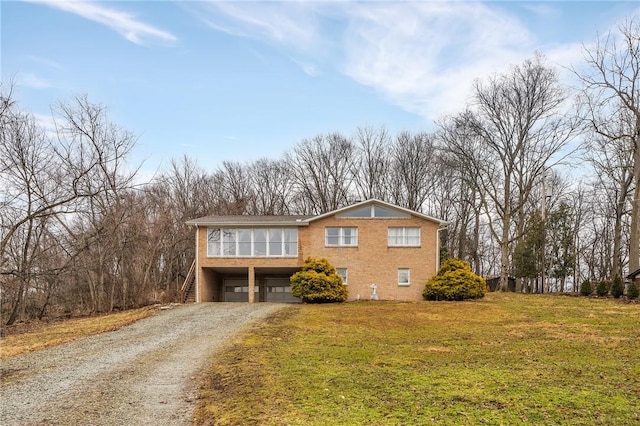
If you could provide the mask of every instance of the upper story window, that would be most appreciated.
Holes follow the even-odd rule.
[[[325,246],[335,246],[358,247],[358,232],[357,227],[325,227]]]
[[[207,228],[207,257],[295,257],[298,253],[298,228]]]
[[[342,212],[335,216],[339,218],[410,218],[410,214],[397,210],[373,204],[357,208],[356,208]]]
[[[388,227],[388,246],[393,247],[418,247],[421,245],[420,228],[418,227]]]

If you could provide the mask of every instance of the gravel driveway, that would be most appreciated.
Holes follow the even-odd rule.
[[[54,347],[0,361],[0,425],[189,425],[196,401],[197,391],[196,376],[226,340],[248,323],[263,318],[286,304],[209,303],[205,304],[179,305],[115,331],[101,334]]]

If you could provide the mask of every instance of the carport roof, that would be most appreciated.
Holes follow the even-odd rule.
[[[273,215],[269,216],[239,215],[213,215],[199,218],[187,221],[186,225],[205,226],[227,225],[250,226],[262,226],[273,225],[282,226],[286,225],[295,226],[308,226],[307,218],[308,219],[314,216],[304,215]]]

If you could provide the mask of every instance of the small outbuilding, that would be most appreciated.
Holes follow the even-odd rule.
[[[635,281],[639,286],[640,284],[640,269],[638,269],[632,272],[628,275],[625,277],[630,281]]]
[[[493,276],[489,277],[486,277],[486,281],[488,286],[489,286],[490,291],[496,291],[498,288],[500,284],[500,276]],[[515,292],[516,286],[516,278],[511,276],[508,276],[508,291],[513,292]]]

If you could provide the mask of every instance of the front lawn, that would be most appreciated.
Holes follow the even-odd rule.
[[[0,339],[0,359],[6,358],[72,341],[104,332],[113,331],[154,314],[158,309],[154,307],[144,307],[121,312],[82,318],[77,318],[48,323],[31,322],[25,325],[24,330],[18,331]]]
[[[511,424],[623,425],[640,423],[640,305],[575,297],[490,293],[482,300],[470,302],[418,302],[414,303],[366,302],[326,305],[294,305],[279,312],[241,337],[222,354],[217,354],[203,384],[201,399],[196,415],[196,424],[237,425],[316,425]]]

